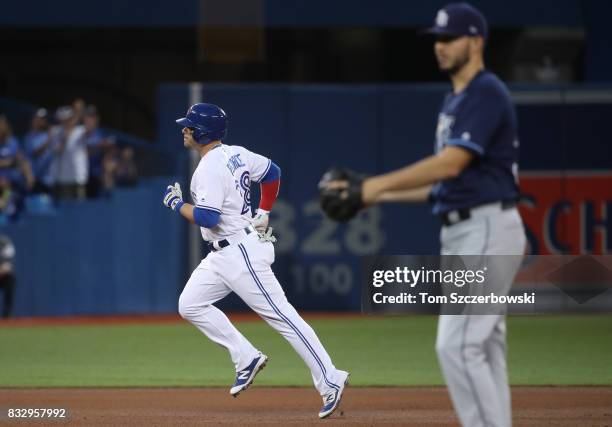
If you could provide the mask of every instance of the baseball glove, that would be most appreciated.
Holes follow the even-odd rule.
[[[345,222],[355,217],[364,206],[362,199],[362,185],[365,175],[360,174],[346,168],[334,167],[327,171],[323,176],[319,184],[320,198],[320,203],[322,209],[330,219],[340,222]]]

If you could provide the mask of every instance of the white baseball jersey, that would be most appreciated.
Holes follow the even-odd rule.
[[[243,147],[221,144],[210,151],[201,159],[192,177],[190,189],[195,207],[208,209],[220,213],[220,221],[214,228],[201,227],[202,238],[206,241],[214,241],[223,239],[236,233],[248,226],[252,222],[250,182],[259,182],[268,171],[271,165],[271,160],[265,157],[250,151]]]

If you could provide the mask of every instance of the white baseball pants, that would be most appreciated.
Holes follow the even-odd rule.
[[[219,251],[209,253],[193,272],[179,299],[179,314],[194,325],[210,339],[228,350],[237,371],[247,367],[259,352],[233,325],[224,313],[212,305],[233,291],[253,310],[282,335],[293,347],[310,369],[315,387],[322,396],[339,388],[344,379],[343,373],[335,368],[330,357],[313,330],[301,317],[287,299],[271,268],[274,258],[274,245],[270,242],[260,242],[256,232],[248,234],[240,241],[232,244]]]

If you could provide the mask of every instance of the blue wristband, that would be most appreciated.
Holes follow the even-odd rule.
[[[180,213],[180,210],[183,205],[184,205],[184,201],[181,200],[179,203],[178,202],[174,208],[174,211],[178,213]]]

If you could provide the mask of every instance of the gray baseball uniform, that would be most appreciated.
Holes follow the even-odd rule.
[[[516,179],[518,152],[515,111],[505,85],[489,71],[480,71],[460,94],[449,94],[446,98],[439,116],[436,138],[438,152],[446,146],[457,146],[472,152],[475,160],[456,178],[438,183],[433,189],[434,213],[442,217],[444,224],[441,233],[441,255],[519,255],[504,260],[504,272],[495,277],[495,294],[507,294],[520,264],[526,241],[523,225],[515,204],[518,194]],[[506,364],[506,334],[505,313],[481,315],[477,314],[440,315],[436,347],[441,367],[456,411],[462,424],[470,427],[511,425],[511,406]]]

